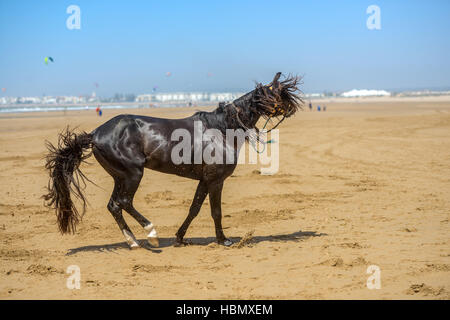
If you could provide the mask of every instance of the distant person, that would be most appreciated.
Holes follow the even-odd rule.
[[[309,106],[310,111],[312,111],[312,103],[310,101]]]
[[[319,104],[317,107],[317,111],[319,111],[320,113],[321,109],[320,105]]]
[[[324,113],[326,110],[326,106],[324,104],[323,109]]]

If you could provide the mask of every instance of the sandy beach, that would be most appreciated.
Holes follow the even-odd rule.
[[[146,170],[135,200],[135,207],[154,223],[160,236],[160,248],[150,249],[144,245],[146,233],[127,213],[123,215],[144,247],[137,250],[129,250],[115,221],[106,208],[114,182],[93,157],[81,169],[97,186],[88,183],[86,191],[89,206],[76,234],[62,236],[58,231],[54,212],[44,207],[42,197],[49,175],[44,169],[45,139],[55,143],[58,133],[68,125],[90,131],[117,114],[130,113],[179,119],[192,114],[195,108],[106,110],[100,118],[92,111],[75,111],[0,115],[0,299],[450,299],[450,99],[374,99],[369,101],[329,101],[326,112],[310,112],[307,107],[279,127],[280,168],[277,174],[270,176],[259,175],[260,165],[240,165],[225,184],[222,200],[224,233],[236,243],[231,247],[217,246],[208,199],[185,236],[193,244],[185,247],[173,247],[174,235],[185,218],[196,187],[196,181]],[[78,265],[81,272],[81,289],[67,289],[67,267]],[[370,265],[379,266],[382,288],[369,290],[366,284]]]

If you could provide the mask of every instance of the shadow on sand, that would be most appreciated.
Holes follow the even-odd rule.
[[[288,234],[261,236],[253,236],[248,243],[255,244],[262,242],[296,242],[313,237],[325,236],[328,234],[322,233],[318,233],[314,231],[300,231],[302,230]],[[81,252],[113,252],[124,249],[130,250],[126,242],[119,242],[117,243],[85,246],[69,249],[66,255],[72,255]],[[159,248],[154,248],[149,245],[146,239],[142,239],[138,240],[141,247],[155,253],[160,253],[162,252],[161,248],[173,246],[175,242],[175,236],[170,238],[159,238],[160,245]],[[189,243],[189,245],[205,246],[216,242],[216,237],[211,237],[201,238],[195,237],[197,238],[189,238],[185,240]],[[235,244],[240,242],[243,237],[230,237],[229,239]]]

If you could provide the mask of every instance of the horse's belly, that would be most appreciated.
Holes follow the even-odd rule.
[[[202,165],[186,164],[174,165],[176,164],[161,161],[157,159],[149,159],[145,164],[146,168],[157,171],[162,173],[178,175],[179,176],[197,180],[202,180]]]

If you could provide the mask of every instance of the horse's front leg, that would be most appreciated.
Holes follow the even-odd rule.
[[[188,228],[192,221],[198,214],[205,199],[208,192],[207,186],[205,182],[201,181],[199,183],[189,211],[189,213],[182,225],[179,229],[176,234],[176,241],[175,246],[180,246],[186,243],[183,240],[183,239]]]
[[[221,198],[223,186],[223,181],[219,181],[221,182],[216,182],[208,184],[208,189],[211,208],[211,214],[214,221],[215,226],[216,236],[218,243],[223,245],[228,246],[232,245],[232,241],[226,238],[223,232],[222,225]]]

